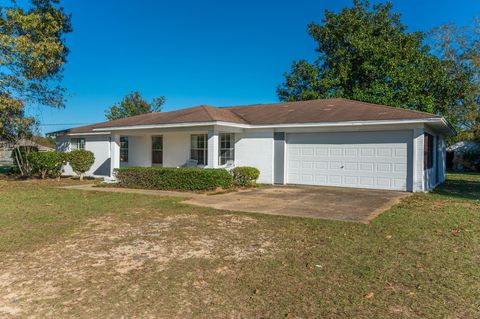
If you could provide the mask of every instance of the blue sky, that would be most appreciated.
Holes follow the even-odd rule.
[[[28,112],[38,117],[42,124],[66,124],[53,126],[41,126],[43,133],[78,125],[104,121],[104,110],[131,91],[138,90],[149,99],[162,95],[168,98],[163,110],[168,111],[200,104],[219,106],[274,102],[278,101],[275,91],[283,79],[282,73],[289,70],[292,61],[301,58],[314,59],[315,42],[306,34],[306,25],[311,21],[320,22],[325,9],[336,11],[351,4],[351,0],[297,0],[293,1],[259,0],[226,1],[222,0],[165,0],[161,1],[147,0],[64,0],[64,7],[72,16],[74,31],[67,36],[67,44],[71,51],[65,69],[63,85],[68,89],[66,109],[61,110],[33,107]],[[480,16],[480,0],[394,0],[394,10],[402,14],[402,20],[410,29],[426,31],[435,26],[452,22],[466,25],[475,16]]]

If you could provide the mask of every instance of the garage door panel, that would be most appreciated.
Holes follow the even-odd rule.
[[[376,163],[376,172],[386,173],[390,173],[392,170],[392,165],[389,163]]]
[[[375,132],[336,133],[287,134],[287,179],[288,183],[358,187],[402,190],[407,190],[408,170],[408,154],[411,147],[412,136],[410,131]]]
[[[358,171],[358,163],[352,162],[345,162],[344,166],[344,170],[347,171]]]
[[[328,162],[324,161],[316,161],[315,164],[315,169],[318,170],[324,170],[328,169]]]

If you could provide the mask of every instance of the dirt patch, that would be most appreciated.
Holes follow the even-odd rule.
[[[242,260],[252,258],[262,258],[276,253],[274,241],[265,234],[250,238],[240,238],[237,229],[258,223],[256,219],[250,217],[227,214],[206,218],[202,221],[214,228],[207,233],[203,232],[198,222],[199,216],[195,214],[179,214],[181,215],[158,216],[140,223],[122,223],[110,217],[92,220],[66,241],[47,246],[32,253],[9,254],[0,260],[0,317],[14,317],[27,315],[31,317],[59,316],[53,304],[61,303],[68,309],[89,304],[86,290],[101,292],[106,283],[113,286],[121,284],[124,279],[146,271],[159,274],[176,264],[192,260],[205,261],[221,258],[225,260]],[[205,280],[197,277],[193,282],[193,288],[202,289],[206,284]],[[228,267],[222,267],[217,270],[219,274],[227,275],[232,274]],[[128,285],[129,294],[141,294],[141,291],[135,291],[135,286]],[[197,226],[190,222],[197,219]],[[224,240],[230,237],[234,240]]]

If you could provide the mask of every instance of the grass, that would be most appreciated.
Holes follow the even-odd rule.
[[[181,204],[177,199],[131,194],[83,192],[56,188],[57,182],[27,181],[0,181],[0,270],[0,316],[63,317],[273,317],[301,318],[305,317],[348,318],[480,318],[480,267],[480,174],[449,174],[447,183],[430,194],[414,194],[367,225],[332,221],[240,213],[236,214]]]

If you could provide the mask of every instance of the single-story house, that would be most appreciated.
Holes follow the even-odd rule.
[[[18,147],[29,147],[37,149],[40,152],[48,152],[56,150],[47,146],[41,145],[31,140],[26,139],[22,139],[14,143],[3,140],[0,140],[0,162],[13,162],[12,155],[13,150]]]
[[[446,150],[446,163],[447,169],[451,169],[457,171],[471,170],[474,171],[479,170],[480,166],[480,143],[473,141],[461,141],[449,146]]]
[[[232,163],[236,166],[253,166],[260,170],[259,182],[270,184],[299,184],[381,189],[416,192],[429,190],[445,180],[445,137],[455,133],[453,129],[445,119],[438,115],[338,98],[295,102],[228,107],[216,107],[204,105],[173,111],[146,114],[50,133],[57,136],[59,152],[85,148],[95,153],[95,162],[89,175],[114,177],[114,169],[124,166],[144,166],[180,167],[193,160],[198,167],[219,168]],[[65,174],[73,174],[68,167]]]

